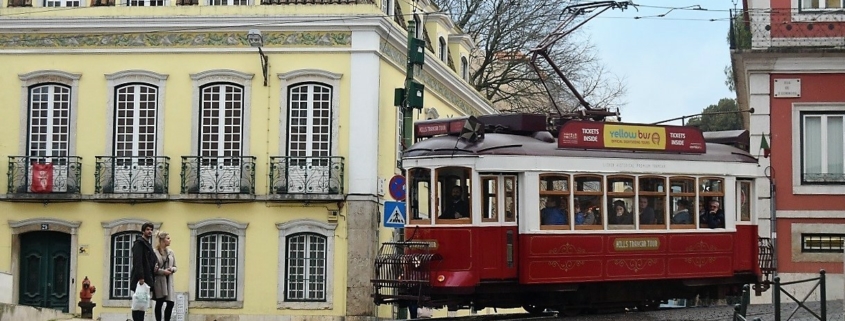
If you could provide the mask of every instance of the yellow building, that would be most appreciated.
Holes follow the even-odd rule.
[[[391,237],[391,230],[382,227],[382,203],[390,198],[385,182],[396,173],[398,135],[394,88],[404,86],[407,54],[406,22],[415,11],[424,19],[421,37],[429,40],[425,66],[415,78],[425,86],[425,113],[414,113],[415,120],[437,114],[442,117],[492,113],[492,107],[464,81],[472,41],[456,29],[448,18],[422,0],[414,11],[410,1],[325,0],[133,0],[117,3],[112,0],[3,0],[0,18],[0,138],[0,164],[9,170],[0,180],[0,277],[0,289],[11,288],[11,303],[53,308],[76,314],[82,280],[87,277],[96,286],[94,318],[123,321],[129,317],[130,247],[144,221],[170,233],[179,271],[174,277],[178,313],[188,320],[281,320],[391,317],[389,309],[376,309],[370,297],[372,262],[379,243]]]

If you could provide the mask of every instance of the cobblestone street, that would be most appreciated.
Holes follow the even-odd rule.
[[[642,321],[675,320],[702,321],[708,320],[731,321],[733,316],[733,307],[726,305],[718,306],[666,309],[649,312],[630,312],[623,314],[616,313],[612,314],[602,314],[563,318],[563,320],[593,321],[618,320],[637,320]],[[774,308],[772,304],[761,304],[759,305],[749,305],[746,319],[751,320],[758,317],[762,321],[774,321]],[[845,321],[843,314],[843,300],[827,301],[827,321]],[[789,320],[800,321],[818,320],[802,308]],[[783,304],[781,308],[781,321],[786,321],[798,304]],[[806,304],[809,308],[818,314],[820,310],[820,305],[817,301]]]

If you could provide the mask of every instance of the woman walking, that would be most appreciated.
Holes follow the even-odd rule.
[[[173,298],[174,294],[173,285],[173,278],[172,274],[177,271],[174,253],[169,247],[171,240],[168,233],[160,230],[157,234],[157,244],[155,250],[155,254],[157,258],[157,265],[158,269],[155,272],[155,278],[153,298],[156,302],[154,312],[156,321],[162,321],[162,307],[164,304],[164,321],[170,321],[174,303]]]

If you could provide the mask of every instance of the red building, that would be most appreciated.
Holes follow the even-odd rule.
[[[820,269],[827,271],[828,299],[843,299],[843,251],[845,236],[845,124],[845,6],[844,0],[783,0],[753,1],[743,0],[743,12],[736,12],[731,35],[732,60],[740,109],[754,109],[745,120],[751,135],[752,153],[759,148],[761,174],[771,177],[775,190],[770,190],[770,179],[759,179],[756,184],[761,236],[772,236],[776,245],[777,272],[782,281],[787,281],[817,277]],[[802,298],[813,284],[789,287]],[[774,224],[766,225],[763,221],[771,218],[774,212]],[[764,148],[770,145],[770,154]],[[818,294],[809,297],[818,300]]]

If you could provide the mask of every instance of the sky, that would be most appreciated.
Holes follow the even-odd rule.
[[[623,100],[626,104],[621,109],[622,122],[651,123],[677,117],[701,113],[704,108],[716,104],[723,98],[736,98],[735,93],[729,90],[725,84],[724,68],[730,64],[729,46],[726,39],[729,27],[729,10],[734,8],[733,0],[633,0],[639,7],[639,11],[632,8],[622,11],[616,9],[606,11],[581,27],[595,47],[597,54],[610,73],[624,79],[627,86],[627,93]],[[698,5],[706,10],[670,10],[665,8],[693,6]],[[680,121],[665,123],[680,125]],[[661,19],[653,16],[665,14]],[[651,18],[633,19],[638,16]],[[741,9],[741,1],[736,5]]]

